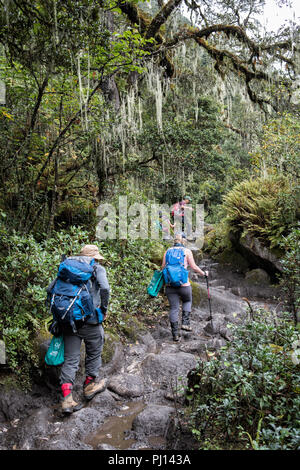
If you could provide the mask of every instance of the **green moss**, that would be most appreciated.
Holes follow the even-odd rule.
[[[202,287],[198,284],[192,281],[190,281],[192,289],[193,307],[197,307],[200,306],[201,303],[204,298],[204,294],[203,296],[204,291]]]
[[[226,248],[225,250],[215,256],[216,261],[220,262],[222,264],[227,264],[237,268],[242,271],[246,271],[249,267],[249,265],[245,258],[242,255],[231,248]]]
[[[160,268],[162,263],[163,257],[166,250],[166,248],[163,244],[159,243],[155,243],[157,244],[153,244],[149,252],[149,260],[158,267]]]
[[[112,359],[115,349],[115,344],[119,342],[119,338],[117,334],[114,332],[105,330],[105,340],[103,349],[102,354],[102,358],[103,364],[105,364],[109,363]]]
[[[146,326],[135,317],[134,317],[130,315],[125,315],[123,319],[122,332],[127,339],[133,342],[137,341],[138,338],[138,334],[147,332],[147,330]]]

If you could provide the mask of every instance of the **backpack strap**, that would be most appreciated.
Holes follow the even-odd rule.
[[[61,320],[65,320],[64,319],[73,305],[76,300],[80,294],[83,288],[85,287],[87,291],[87,287],[84,285],[81,286],[81,287],[74,298],[73,298],[64,314],[61,318]],[[53,313],[51,312],[55,297],[56,294],[54,293],[52,296],[50,309],[50,313]]]

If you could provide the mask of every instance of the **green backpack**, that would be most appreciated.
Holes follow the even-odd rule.
[[[153,276],[149,285],[148,284],[147,293],[152,297],[156,297],[161,289],[164,283],[163,272],[161,271],[155,270]]]
[[[54,366],[60,366],[64,361],[64,341],[63,336],[61,336],[57,337],[53,336],[45,357],[45,361],[47,365]]]

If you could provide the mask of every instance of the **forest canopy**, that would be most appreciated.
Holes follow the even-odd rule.
[[[152,192],[147,196],[174,199],[186,190],[193,191],[200,188],[200,198],[205,204],[220,203],[220,194],[240,180],[249,163],[248,152],[258,140],[257,133],[267,118],[284,110],[297,113],[297,82],[299,50],[299,26],[292,23],[276,32],[265,31],[260,21],[264,0],[189,1],[178,0],[144,2],[80,0],[50,0],[42,1],[2,0],[0,25],[1,59],[1,78],[6,94],[6,101],[1,106],[1,139],[2,157],[0,165],[1,185],[7,189],[0,199],[3,211],[13,214],[12,223],[26,231],[52,229],[58,221],[65,220],[71,212],[73,220],[80,220],[80,213],[92,214],[99,200],[103,200],[124,179],[133,178],[136,186],[151,181]]]

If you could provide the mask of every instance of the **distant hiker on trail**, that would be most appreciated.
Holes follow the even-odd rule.
[[[156,224],[158,228],[162,233],[163,231],[163,238],[168,239],[170,238],[170,233],[173,233],[174,226],[170,221],[168,215],[163,213],[162,211],[159,211],[159,218]]]
[[[182,232],[175,235],[174,246],[168,249],[165,253],[163,258],[162,267],[164,278],[166,285],[166,294],[169,300],[170,310],[169,316],[172,334],[174,341],[179,341],[178,327],[180,303],[182,302],[182,322],[181,329],[188,331],[192,331],[190,324],[190,316],[192,305],[192,289],[188,277],[188,272],[187,267],[190,266],[193,271],[202,275],[203,276],[208,276],[208,272],[202,271],[196,264],[192,253],[190,249],[185,248],[185,236]]]
[[[190,223],[190,218],[185,218],[185,210],[189,210],[192,211],[193,209],[188,205],[190,204],[192,200],[190,196],[184,196],[183,200],[178,202],[173,205],[171,211],[172,219],[173,223],[175,223],[177,218],[181,221],[181,225],[178,229],[186,232],[188,236],[189,236],[192,230],[192,227]],[[187,226],[185,228],[185,222]]]
[[[101,357],[104,341],[104,332],[101,322],[106,319],[110,289],[105,268],[98,263],[105,259],[100,254],[97,245],[87,245],[82,248],[79,255],[66,258],[60,266],[64,263],[65,269],[68,274],[66,279],[62,281],[62,274],[59,284],[58,277],[49,287],[52,298],[57,297],[57,302],[64,297],[61,292],[69,286],[68,282],[72,282],[72,274],[77,275],[80,269],[88,271],[89,280],[82,283],[83,296],[76,315],[72,314],[71,323],[66,321],[61,325],[64,341],[64,362],[61,369],[60,382],[63,397],[62,404],[62,412],[67,415],[81,408],[80,404],[75,402],[72,395],[72,390],[80,360],[80,351],[82,340],[84,341],[86,350],[85,363],[86,378],[83,385],[84,398],[89,401],[98,393],[103,391],[106,387],[106,379],[98,380],[99,370],[102,362]],[[86,310],[90,307],[90,313],[85,318],[72,321],[81,314],[82,306]],[[51,303],[55,305],[55,299]]]

